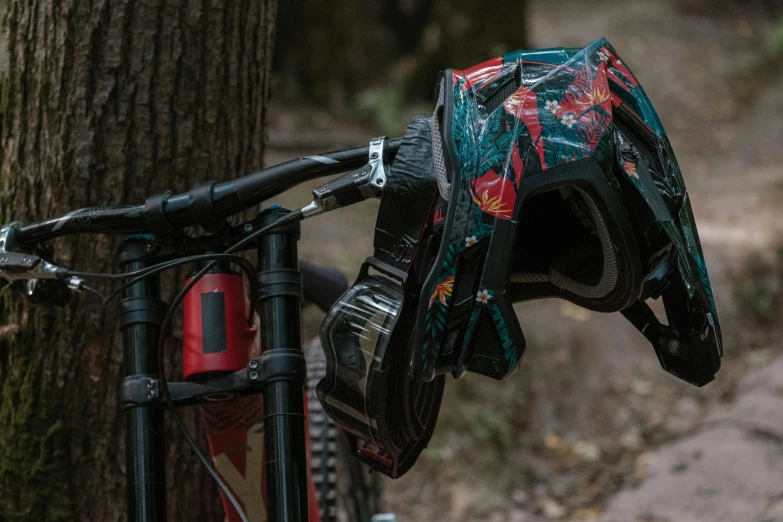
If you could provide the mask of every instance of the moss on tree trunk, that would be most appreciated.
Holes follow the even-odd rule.
[[[183,190],[200,181],[229,179],[261,166],[264,143],[264,125],[276,7],[276,0],[34,0],[11,0],[8,13],[9,65],[0,84],[0,217],[5,221],[38,219],[84,206],[143,201],[148,195],[168,189]],[[63,309],[33,309],[5,291],[0,304],[0,521],[125,520],[125,467],[122,419],[115,395],[122,373],[122,353],[114,306],[106,310],[90,296],[79,296]],[[175,429],[167,423],[169,511],[170,520],[221,520],[218,494]],[[114,259],[119,238],[93,236],[56,241],[56,259],[64,265],[97,271],[117,271]],[[164,282],[164,299],[173,295],[174,282]],[[173,378],[176,349],[166,358]],[[195,411],[186,412],[187,422],[196,429]]]

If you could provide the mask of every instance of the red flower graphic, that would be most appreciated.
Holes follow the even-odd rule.
[[[454,282],[454,276],[448,276],[436,286],[434,291],[429,301],[428,309],[430,308],[436,299],[444,306],[448,306],[446,298],[451,296]]]
[[[516,191],[513,182],[509,179],[498,176],[493,170],[489,170],[483,175],[473,181],[473,191],[471,195],[473,200],[483,213],[493,216],[497,218],[510,219],[512,214],[516,198]]]
[[[634,162],[624,161],[623,166],[623,168],[627,175],[628,175],[637,179],[639,179],[639,177],[636,171],[636,165]]]

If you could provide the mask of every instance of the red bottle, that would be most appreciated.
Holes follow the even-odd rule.
[[[249,325],[244,282],[241,276],[217,264],[214,269],[204,275],[186,295],[184,301],[185,308],[183,330],[183,375],[185,379],[211,374],[230,373],[246,367],[250,359],[250,352],[257,330]],[[192,280],[188,278],[186,285]]]
[[[184,298],[185,311],[183,329],[183,375],[185,379],[232,372],[245,368],[251,359],[260,356],[260,346],[254,346],[258,327],[248,325],[248,303],[242,276],[219,265],[202,277]],[[229,397],[213,397],[218,404],[204,405],[200,407],[214,466],[239,502],[251,522],[262,522],[266,520],[266,497],[263,419],[263,396],[251,395],[239,398]],[[317,497],[308,466],[309,522],[321,522]],[[239,515],[226,496],[221,493],[226,522],[241,522]],[[307,439],[308,461],[310,456],[309,439]]]

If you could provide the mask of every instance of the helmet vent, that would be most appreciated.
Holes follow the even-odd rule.
[[[440,197],[448,202],[450,193],[451,184],[445,162],[443,147],[443,138],[441,129],[443,114],[443,108],[445,97],[445,79],[441,79],[438,98],[436,104],[431,121],[431,136],[433,160]]]
[[[473,298],[478,290],[478,284],[486,256],[486,247],[481,247],[478,251],[474,252],[468,257],[462,259],[458,267],[458,277],[454,278],[458,281],[454,292],[453,303],[460,303],[469,298]]]
[[[484,104],[487,113],[492,113],[508,98],[518,89],[515,79],[513,77],[497,89],[497,91],[490,95]]]

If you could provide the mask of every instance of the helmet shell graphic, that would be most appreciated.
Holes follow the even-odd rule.
[[[593,182],[610,192],[608,199],[630,206],[617,175],[625,176],[652,217],[641,235],[664,235],[669,243],[666,281],[677,281],[680,312],[666,324],[644,333],[649,318],[641,294],[653,295],[654,280],[647,265],[639,267],[644,274],[612,304],[595,304],[596,310],[622,311],[653,343],[665,369],[699,386],[713,378],[722,352],[717,315],[705,264],[683,178],[662,125],[640,83],[606,39],[600,39],[581,49],[562,48],[513,52],[464,70],[447,70],[441,86],[444,103],[440,122],[443,147],[442,162],[450,187],[441,251],[422,288],[416,329],[419,352],[413,370],[424,381],[451,370],[457,377],[466,369],[501,379],[516,370],[526,345],[508,293],[511,249],[526,185],[556,182],[573,163],[596,165],[601,179]],[[639,253],[633,244],[626,249],[638,266]],[[711,353],[696,357],[694,351]],[[589,300],[578,303],[590,307]]]

